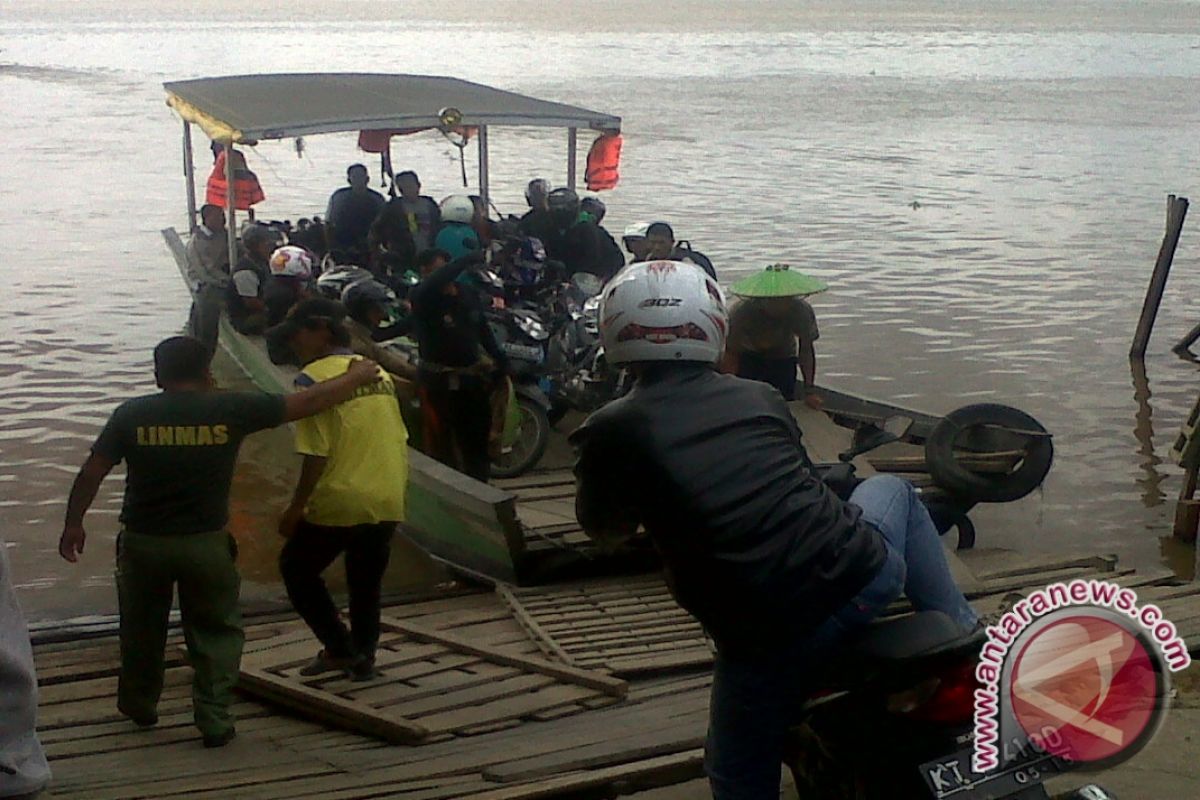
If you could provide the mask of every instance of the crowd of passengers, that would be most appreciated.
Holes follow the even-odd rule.
[[[478,479],[487,480],[490,461],[496,456],[504,416],[500,409],[508,394],[507,363],[487,324],[481,299],[470,288],[469,271],[495,256],[519,259],[535,252],[538,263],[557,263],[565,274],[589,273],[606,282],[628,263],[659,259],[691,261],[716,278],[712,262],[685,242],[676,242],[673,228],[665,222],[635,223],[623,232],[624,251],[604,226],[605,204],[595,196],[580,197],[572,188],[554,188],[544,179],[530,180],[524,193],[528,208],[522,215],[493,220],[480,196],[449,195],[440,204],[424,193],[416,172],[404,171],[391,177],[389,198],[371,188],[369,170],[356,163],[346,170],[347,185],[331,193],[324,216],[297,226],[251,222],[242,227],[237,260],[230,269],[224,207],[215,203],[205,204],[187,249],[187,265],[195,296],[189,323],[190,333],[215,351],[220,316],[224,310],[234,328],[247,335],[261,335],[280,325],[303,302],[320,300],[315,281],[323,268],[358,266],[374,276],[347,289],[338,311],[349,349],[375,360],[395,376],[401,395],[421,393],[423,448],[438,459]],[[402,328],[388,327],[390,290],[404,285],[410,317]],[[421,368],[414,368],[403,353],[377,344],[404,332],[417,339]]]

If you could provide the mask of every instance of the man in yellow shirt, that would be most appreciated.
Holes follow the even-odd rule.
[[[395,395],[392,379],[385,372],[381,381],[360,388],[350,400],[296,424],[296,449],[305,459],[292,502],[280,521],[279,532],[288,539],[280,556],[280,570],[292,603],[324,647],[301,673],[307,676],[343,670],[359,681],[374,677],[374,656],[379,634],[381,582],[388,561],[392,534],[404,517],[408,471],[407,433]],[[267,332],[268,341],[289,348],[302,368],[295,385],[300,388],[343,374],[356,357],[349,348],[350,338],[344,326],[345,307],[326,299],[310,299],[298,304],[281,324]],[[320,574],[343,552],[349,593],[349,630],[344,624]]]

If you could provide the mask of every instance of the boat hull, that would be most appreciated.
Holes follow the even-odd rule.
[[[414,449],[409,449],[410,472],[407,496],[408,517],[404,526],[405,534],[432,555],[473,574],[506,582],[518,582],[520,562],[524,551],[524,536],[516,516],[515,498],[512,494],[472,479],[441,464]],[[295,370],[271,363],[261,337],[248,336],[236,330],[226,316],[222,315],[219,331],[220,345],[260,390],[272,393],[291,392]],[[183,275],[186,264],[186,247],[174,228],[161,232]]]

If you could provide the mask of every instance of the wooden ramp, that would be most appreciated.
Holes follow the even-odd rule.
[[[428,704],[445,706],[442,725],[414,712],[412,721],[445,732],[430,736],[419,746],[396,746],[324,720],[324,712],[291,710],[246,694],[234,705],[239,737],[223,750],[204,750],[191,720],[190,670],[174,647],[170,651],[158,727],[140,731],[115,711],[115,693],[118,658],[115,636],[83,643],[50,644],[34,648],[41,681],[39,729],[54,769],[54,782],[45,797],[114,800],[145,798],[356,800],[360,798],[403,798],[413,800],[471,797],[513,800],[569,795],[614,784],[647,788],[699,776],[709,680],[707,675],[630,682],[623,702],[612,695],[625,682],[585,672],[596,687],[550,677],[525,666],[547,662],[498,597],[490,592],[386,608],[391,634],[402,633],[395,659],[417,665],[415,647],[427,647],[425,665],[437,666],[434,646],[448,658],[473,659],[475,670],[515,669],[515,677],[551,681],[542,690],[566,691],[554,702],[518,710],[534,692],[514,694],[468,705],[439,699],[432,682],[426,685]],[[297,621],[290,618],[247,625],[248,653],[299,642]],[[467,708],[473,721],[489,716],[491,721],[463,728],[469,717],[450,718]],[[295,650],[310,658],[316,648],[310,637]],[[549,664],[554,673],[562,674],[562,664]],[[487,691],[507,679],[491,679]],[[367,683],[361,691],[384,688]]]
[[[713,650],[701,626],[676,604],[660,575],[631,578],[605,579],[545,588],[519,588],[500,586],[497,590],[534,642],[544,653],[565,663],[581,667],[596,667],[623,676],[657,673],[707,666],[712,662]]]
[[[451,674],[445,662],[456,658],[478,674],[514,668],[514,675],[456,690],[467,693],[512,679],[553,680],[539,691],[564,687],[568,695],[535,711],[520,708],[524,693],[467,702],[463,696],[446,706],[432,680],[422,688],[427,702],[443,708],[423,715],[408,708],[410,721],[436,731],[417,746],[390,745],[375,735],[358,734],[308,708],[294,711],[244,694],[234,707],[239,737],[223,750],[204,750],[191,721],[190,670],[171,649],[157,728],[140,731],[115,711],[118,656],[115,637],[34,647],[41,684],[39,730],[56,777],[46,797],[86,800],[166,799],[357,800],[364,798],[519,800],[627,792],[686,780],[700,775],[711,676],[707,673],[629,678],[626,698],[617,703],[604,686],[590,686],[527,668],[530,662],[546,662],[543,651],[495,592],[481,593],[387,607],[392,684],[404,668],[414,683],[428,675]],[[1074,576],[1102,577],[1136,589],[1142,602],[1158,602],[1193,650],[1200,646],[1200,584],[1177,584],[1163,570],[1136,574],[1106,557],[1027,559],[1010,552],[980,550],[966,555],[983,587],[972,602],[982,612],[996,612],[1033,588]],[[295,618],[260,619],[246,629],[251,654],[301,643]],[[479,716],[451,718],[452,714],[489,705],[489,722]],[[660,597],[663,590],[644,578],[637,596]],[[403,691],[384,682],[348,692]],[[310,639],[296,649],[294,662],[316,650]],[[410,695],[394,706],[423,701]],[[443,716],[440,725],[429,722],[434,713]],[[460,681],[461,674],[439,680]]]
[[[453,735],[468,735],[517,723],[522,719],[583,703],[597,708],[606,697],[615,702],[626,695],[627,685],[622,680],[533,657],[508,652],[418,624],[396,619],[384,619],[376,662],[379,678],[357,683],[338,673],[307,677],[299,672],[314,656],[313,634],[301,625],[298,630],[259,640],[248,646],[242,664],[240,687],[251,695],[336,726],[396,744],[419,744]]]

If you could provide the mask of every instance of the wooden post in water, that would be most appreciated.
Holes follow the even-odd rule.
[[[1173,532],[1176,539],[1186,542],[1196,542],[1198,526],[1200,528],[1200,501],[1194,499],[1200,474],[1200,397],[1198,397],[1185,423],[1172,448],[1172,458],[1185,469],[1185,478],[1176,507]]]
[[[1169,195],[1167,205],[1167,227],[1143,306],[1130,352],[1130,358],[1143,359],[1160,305],[1188,206],[1188,198],[1178,198],[1174,195]]]

